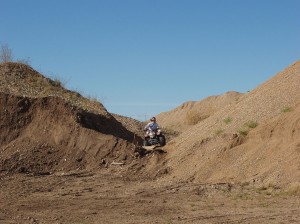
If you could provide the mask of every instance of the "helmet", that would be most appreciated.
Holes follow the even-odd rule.
[[[157,118],[153,117],[149,120],[155,122],[157,120],[155,119]]]

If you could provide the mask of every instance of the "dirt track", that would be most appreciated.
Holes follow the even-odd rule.
[[[111,174],[112,170],[104,170],[94,173],[85,171],[68,173],[59,173],[47,176],[35,176],[23,174],[17,174],[10,176],[2,176],[0,184],[0,223],[4,224],[13,223],[28,223],[32,224],[43,223],[140,223],[299,223],[300,217],[300,196],[290,196],[281,193],[271,195],[262,191],[245,190],[240,187],[227,184],[205,185],[190,183],[169,183],[163,180],[159,181],[129,181],[116,174]]]

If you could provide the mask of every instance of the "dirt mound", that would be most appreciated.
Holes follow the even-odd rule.
[[[46,78],[28,66],[16,63],[4,63],[0,65],[0,103],[1,107],[0,116],[0,170],[4,172],[17,172],[49,173],[61,170],[82,169],[90,169],[104,167],[114,161],[121,161],[125,164],[135,159],[132,143],[134,139],[140,141],[140,137],[135,137],[135,134],[127,129],[109,113],[106,110],[100,102],[92,102],[86,99],[79,94],[65,89],[61,86],[56,84],[53,80]]]
[[[53,80],[44,76],[29,66],[24,64],[18,63],[9,62],[5,63],[0,63],[0,92],[6,93],[18,96],[24,96],[36,98],[37,97],[41,97],[56,96],[61,98],[68,102],[72,105],[94,113],[101,114],[106,116],[111,117],[103,105],[97,101],[88,99],[82,96],[77,92],[71,91],[64,88],[60,80]]]
[[[282,183],[286,183],[290,181],[295,181],[299,176],[299,172],[294,165],[292,171],[295,174],[283,175],[285,172],[290,173],[285,164],[294,163],[292,164],[299,164],[299,158],[297,155],[298,140],[296,140],[299,127],[299,110],[300,94],[299,90],[300,82],[300,61],[298,61],[266,82],[247,94],[241,97],[238,102],[218,111],[213,115],[187,130],[181,135],[168,144],[168,153],[167,157],[169,169],[172,170],[172,176],[177,178],[211,182],[220,181],[248,181],[258,179],[265,181],[272,179],[277,180]],[[268,131],[266,127],[272,127],[280,133],[277,137],[267,138],[254,138],[252,133],[269,133],[274,131]],[[292,110],[290,114],[284,112]],[[262,134],[255,134],[266,136]]]
[[[103,166],[113,160],[129,161],[133,159],[132,150],[133,133],[129,131],[113,118],[108,118],[104,116],[95,114],[73,107],[59,97],[49,97],[32,99],[32,98],[12,96],[12,95],[0,93],[0,101],[2,108],[1,112],[0,129],[1,143],[0,141],[1,152],[0,156],[1,160],[0,166],[2,171],[43,172],[51,172],[59,170],[83,168],[92,168]]]
[[[216,113],[218,111],[231,104],[235,104],[243,94],[236,92],[232,91],[218,96],[211,96],[204,99],[200,101],[191,101],[183,103],[182,105],[170,111],[162,113],[156,116],[159,123],[162,127],[179,132],[181,132],[202,121]]]

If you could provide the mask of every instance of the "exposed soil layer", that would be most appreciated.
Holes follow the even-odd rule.
[[[14,96],[9,94],[0,93],[0,103],[1,107],[0,116],[0,168],[2,172],[34,172],[50,173],[61,170],[80,169],[91,169],[98,168],[105,165],[113,160],[121,160],[125,163],[134,159],[132,142],[134,137],[133,133],[129,131],[119,122],[112,117],[104,116],[100,114],[96,114],[80,109],[69,104],[64,100],[58,97],[52,97],[34,98]]]

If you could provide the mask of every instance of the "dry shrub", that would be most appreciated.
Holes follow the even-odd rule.
[[[0,62],[11,62],[13,61],[12,50],[8,47],[7,43],[6,45],[1,45],[0,52]]]
[[[215,132],[216,135],[220,135],[220,134],[224,133],[225,130],[221,128],[219,130],[218,128]]]
[[[201,116],[201,115],[198,111],[191,109],[193,110],[189,110],[186,115],[186,121],[188,125],[194,125],[207,118],[209,116]]]
[[[289,195],[300,195],[300,183],[298,182],[294,182],[296,183],[291,183],[287,188],[285,193]]]

